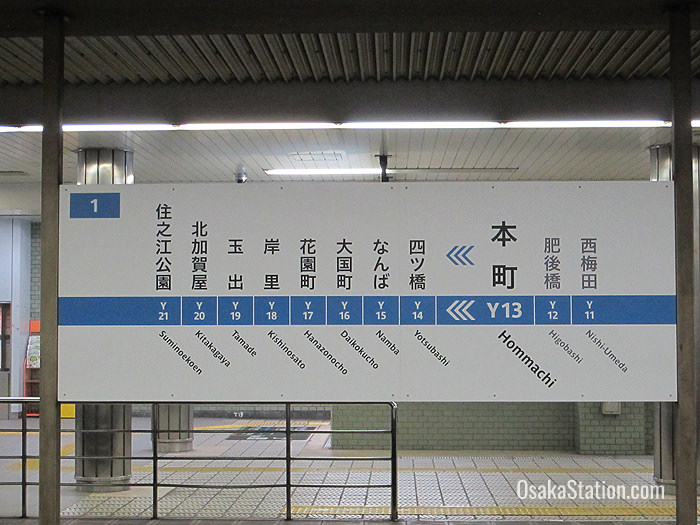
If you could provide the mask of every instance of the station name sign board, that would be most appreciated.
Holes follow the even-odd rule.
[[[667,182],[557,182],[445,183],[289,183],[67,186],[61,188],[59,302],[59,398],[64,401],[670,401],[676,400],[674,234],[673,185]]]

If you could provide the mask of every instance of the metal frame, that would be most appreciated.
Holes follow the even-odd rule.
[[[11,352],[11,338],[10,307],[10,303],[0,303],[0,371],[6,371],[10,369],[11,359],[10,360]]]
[[[28,482],[27,461],[30,459],[39,459],[39,455],[27,455],[27,441],[28,429],[27,422],[26,405],[38,403],[39,398],[33,397],[0,397],[0,404],[18,404],[22,405],[20,424],[20,428],[14,427],[0,429],[0,435],[8,433],[21,432],[21,450],[20,455],[0,455],[0,461],[5,460],[19,459],[21,462],[21,478],[20,482],[0,480],[0,486],[21,486],[21,518],[27,518],[27,487],[32,486],[38,486],[39,482]]]
[[[62,432],[85,433],[119,433],[124,432],[150,434],[153,447],[152,455],[109,456],[61,455],[60,460],[98,459],[121,460],[151,460],[153,480],[149,483],[119,483],[111,486],[152,486],[152,519],[158,519],[158,488],[252,489],[257,488],[285,488],[285,520],[293,520],[292,501],[294,488],[390,488],[390,520],[398,521],[398,463],[397,440],[397,405],[393,402],[343,402],[326,404],[375,405],[387,405],[390,409],[390,427],[386,429],[318,430],[295,430],[292,426],[292,405],[319,404],[298,402],[272,403],[266,402],[252,403],[245,404],[266,405],[285,405],[285,428],[244,431],[240,433],[285,433],[285,456],[202,456],[189,454],[185,456],[159,455],[158,446],[158,436],[163,433],[184,430],[180,429],[160,430],[158,423],[158,414],[161,403],[151,403],[151,429],[132,430],[93,429],[85,430],[62,428]],[[303,461],[390,461],[391,479],[390,484],[323,484],[293,483],[292,478],[293,462],[298,459],[292,455],[292,437],[294,433],[317,434],[339,434],[344,433],[389,434],[391,441],[389,456],[333,456],[329,457],[315,456],[303,456]],[[285,463],[285,483],[228,485],[173,483],[159,483],[159,461],[165,459],[172,461],[206,460],[211,461],[276,461]],[[0,481],[0,485],[17,485],[22,487],[22,518],[27,517],[27,486],[38,486],[39,482],[28,482],[27,477],[27,459],[39,459],[39,456],[27,456],[27,417],[23,409],[20,428],[0,429],[0,434],[22,430],[22,445],[20,455],[0,456],[0,460],[20,459],[22,463],[22,478],[20,482]],[[24,405],[37,402],[39,398],[9,398],[0,398],[0,403],[18,403]],[[188,433],[203,434],[230,433],[231,429],[187,429]],[[59,486],[86,486],[77,482],[62,482]],[[236,404],[232,402],[216,404]]]

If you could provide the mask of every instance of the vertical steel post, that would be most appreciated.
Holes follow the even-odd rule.
[[[152,406],[152,417],[151,421],[152,439],[152,519],[158,519],[158,442],[159,434],[158,430],[159,426],[159,404],[155,403]]]
[[[291,437],[291,403],[285,403],[286,419],[285,433],[286,443],[285,461],[286,467],[286,520],[292,520],[292,489],[291,485],[292,481],[291,476],[292,460]]]
[[[389,180],[387,173],[388,159],[388,155],[384,154],[381,154],[378,156],[380,165],[381,173],[381,182],[388,182]]]
[[[63,177],[63,146],[62,123],[64,66],[64,17],[59,13],[44,13],[43,44],[43,80],[42,89],[43,111],[42,157],[41,238],[41,302],[42,358],[40,377],[40,435],[39,518],[42,525],[58,525],[60,520],[60,413],[58,401],[58,335],[57,316],[58,288],[59,190]]]
[[[393,521],[398,521],[398,462],[397,439],[397,404],[392,401],[391,405],[391,515],[390,519]]]
[[[27,412],[26,407],[28,403],[24,402],[22,409],[22,414],[21,431],[22,435],[21,452],[22,456],[21,460],[22,478],[22,485],[21,518],[27,518]]]
[[[677,357],[678,401],[675,405],[676,421],[674,436],[674,463],[676,471],[676,522],[680,525],[695,525],[697,520],[697,412],[695,316],[698,272],[698,257],[696,253],[699,233],[697,221],[697,187],[692,167],[692,144],[691,39],[690,6],[686,3],[672,6],[670,13],[670,72],[673,104],[672,167],[675,186],[676,240],[677,323]]]

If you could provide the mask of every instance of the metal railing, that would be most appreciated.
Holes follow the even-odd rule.
[[[17,422],[20,426],[0,427],[0,437],[6,434],[21,432],[21,444],[19,454],[8,454],[0,455],[0,461],[17,460],[21,461],[21,476],[20,481],[11,481],[0,479],[0,487],[5,486],[17,486],[21,487],[21,518],[26,518],[28,515],[27,511],[28,493],[27,488],[30,486],[38,486],[38,482],[30,482],[28,479],[28,470],[27,465],[29,459],[38,459],[39,455],[28,455],[28,447],[27,438],[29,431],[27,421],[27,405],[38,403],[39,398],[35,397],[0,397],[0,405],[9,404],[7,405],[17,404],[21,405],[21,411],[19,420],[8,420]]]
[[[227,489],[285,488],[285,520],[293,520],[293,490],[297,488],[341,488],[390,489],[390,520],[398,521],[398,465],[397,442],[397,405],[393,402],[372,403],[368,402],[356,403],[350,402],[328,403],[334,405],[344,404],[355,405],[384,405],[390,408],[390,429],[297,429],[292,426],[292,407],[298,405],[318,405],[318,403],[278,403],[246,402],[245,405],[269,405],[284,406],[284,427],[258,428],[252,430],[236,429],[237,433],[246,434],[284,433],[285,447],[283,456],[260,456],[196,455],[189,452],[184,456],[159,454],[158,437],[173,432],[196,434],[230,433],[231,429],[159,428],[159,409],[164,403],[151,403],[150,429],[95,429],[61,428],[61,433],[74,432],[77,439],[79,433],[90,434],[110,433],[151,434],[152,455],[82,455],[77,449],[73,455],[60,455],[60,460],[124,460],[139,460],[151,462],[152,482],[115,482],[110,487],[135,487],[152,486],[152,519],[158,519],[159,488]],[[172,462],[200,460],[213,461],[271,461],[284,462],[284,482],[252,484],[202,484],[159,481],[159,462],[164,460]],[[354,484],[302,483],[293,481],[293,464],[297,460],[310,461],[385,461],[390,463],[390,484]],[[390,439],[390,452],[388,456],[309,456],[297,457],[292,454],[292,442],[294,434],[371,434],[388,435]],[[0,456],[0,459],[20,459],[22,468],[21,482],[0,480],[0,485],[21,485],[22,497],[21,517],[27,517],[27,486],[37,486],[38,482],[29,482],[27,478],[27,461],[39,457],[27,455],[27,436],[28,430],[26,410],[22,410],[21,427],[10,429],[0,428],[0,433],[21,431],[22,450],[19,455]],[[39,398],[0,398],[0,403],[20,403],[25,409],[28,403],[36,403]],[[61,486],[85,487],[84,483],[75,482],[61,482]],[[219,405],[232,405],[241,403],[215,403]],[[137,403],[118,403],[122,405]]]

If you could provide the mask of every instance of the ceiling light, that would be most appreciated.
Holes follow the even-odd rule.
[[[0,126],[0,133],[23,132],[41,132],[44,128],[40,125],[26,125],[24,126]]]
[[[271,169],[265,170],[265,173],[269,175],[312,175],[321,176],[326,175],[330,176],[353,175],[381,175],[381,168],[348,168],[326,169],[315,169],[299,168],[297,169]]]
[[[425,175],[429,173],[436,173],[456,176],[474,174],[503,174],[514,173],[518,171],[519,167],[507,167],[501,168],[498,167],[494,168],[390,168],[386,170],[387,174],[396,175]],[[381,175],[381,168],[347,168],[325,169],[293,168],[291,169],[268,169],[264,171],[269,175],[295,176],[306,175],[328,176],[357,175],[377,176]]]
[[[454,176],[476,174],[503,174],[514,173],[518,171],[519,167],[509,167],[501,168],[495,167],[497,168],[405,168],[387,169],[387,174],[398,175],[425,175],[429,173],[438,173],[442,175],[452,175]]]
[[[488,129],[502,127],[501,123],[486,121],[426,121],[404,122],[351,122],[338,124],[338,127],[342,129]]]
[[[510,121],[506,122],[486,121],[403,121],[353,122],[336,123],[328,122],[273,122],[231,123],[189,123],[178,125],[157,123],[137,124],[65,124],[62,130],[66,132],[155,131],[178,131],[239,130],[243,131],[258,130],[304,130],[327,129],[409,129],[504,129],[513,128],[517,129],[594,128],[658,128],[671,126],[671,121],[655,120],[607,120],[553,121]],[[23,126],[0,126],[0,132],[42,132],[42,125],[25,125]],[[700,120],[692,120],[692,126],[700,128]]]
[[[176,128],[172,125],[168,124],[154,124],[69,124],[63,125],[63,132],[97,132],[101,131],[105,132],[114,131],[168,131]]]
[[[594,120],[590,121],[516,121],[503,123],[501,127],[508,128],[528,129],[545,128],[646,128],[667,127],[671,127],[671,122],[659,120]]]
[[[179,125],[174,129],[183,130],[292,130],[315,129],[332,129],[338,127],[338,124],[325,122],[271,122],[269,123],[191,123]]]

